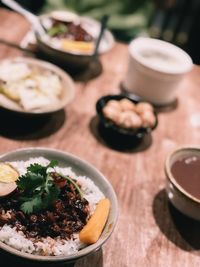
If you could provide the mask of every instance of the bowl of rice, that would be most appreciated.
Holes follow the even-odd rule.
[[[19,175],[12,184],[16,182],[16,188],[12,189],[7,195],[0,195],[0,248],[2,251],[27,260],[38,262],[73,262],[82,257],[96,250],[102,246],[110,236],[115,226],[118,215],[118,208],[116,195],[109,181],[96,169],[88,163],[73,155],[58,150],[43,148],[26,148],[13,151],[0,156],[0,188],[8,186],[13,177],[8,175],[9,171]],[[99,237],[94,241],[85,242],[83,237],[85,233],[83,231],[88,225],[97,212],[99,203],[108,200],[110,204],[107,216]],[[45,182],[42,180],[44,171],[46,174]],[[43,188],[43,193],[39,192],[39,187]],[[6,166],[6,171],[1,169]],[[36,195],[30,195],[32,191]],[[57,192],[57,198],[54,197]],[[102,208],[102,217],[104,212]]]

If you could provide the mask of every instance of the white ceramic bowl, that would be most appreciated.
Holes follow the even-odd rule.
[[[33,110],[26,110],[21,106],[7,97],[3,94],[0,94],[0,105],[1,107],[14,112],[26,115],[41,115],[53,113],[62,109],[68,104],[71,102],[74,97],[75,93],[75,86],[73,81],[69,75],[61,69],[58,67],[48,62],[36,59],[21,57],[17,57],[15,58],[11,58],[0,61],[0,63],[2,63],[6,61],[12,63],[24,63],[31,67],[37,68],[42,70],[43,71],[47,70],[52,72],[56,74],[60,78],[62,86],[62,91],[60,99],[56,105],[52,105],[44,106],[44,107]]]
[[[82,249],[77,253],[65,256],[43,256],[35,255],[19,251],[7,245],[0,241],[0,249],[7,252],[11,254],[36,263],[37,262],[55,263],[62,262],[73,262],[77,260],[77,259],[95,251],[103,245],[110,236],[115,226],[117,220],[118,214],[118,209],[117,198],[113,188],[109,181],[98,170],[88,163],[73,155],[57,150],[45,148],[27,148],[23,149],[19,149],[2,155],[0,155],[0,161],[18,161],[22,160],[25,161],[32,157],[43,157],[51,160],[56,159],[61,167],[67,166],[71,167],[74,172],[78,175],[86,176],[91,178],[95,184],[111,202],[111,206],[107,222],[101,235],[97,242]]]
[[[125,77],[124,84],[125,89],[129,92],[139,96],[146,100],[158,105],[165,105],[173,102],[176,98],[176,93],[181,84],[183,76],[192,69],[193,64],[189,55],[181,49],[167,42],[151,38],[141,37],[132,41],[129,46],[129,66]]]
[[[194,219],[199,220],[200,220],[200,200],[191,195],[181,187],[173,176],[171,170],[171,168],[175,161],[182,158],[187,157],[196,156],[200,157],[200,146],[189,146],[185,147],[181,147],[172,152],[167,158],[165,164],[166,184],[166,190],[168,197],[169,201],[180,211],[184,214]]]

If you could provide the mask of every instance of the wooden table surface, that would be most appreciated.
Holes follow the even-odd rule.
[[[170,110],[166,110],[159,113],[159,124],[153,133],[137,148],[124,152],[111,149],[98,134],[95,104],[99,97],[107,94],[120,92],[119,85],[123,78],[126,70],[128,54],[126,45],[117,43],[111,51],[101,57],[102,72],[98,77],[82,82],[76,82],[76,93],[74,101],[63,111],[57,113],[46,120],[41,120],[33,125],[28,121],[22,122],[6,116],[4,112],[0,112],[0,154],[21,147],[40,146],[59,149],[74,154],[89,162],[99,169],[111,182],[117,194],[120,210],[118,223],[112,236],[100,251],[78,261],[75,267],[153,267],[157,266],[162,267],[185,267],[199,266],[200,232],[200,224],[183,216],[168,203],[164,189],[165,189],[164,161],[169,152],[181,144],[200,144],[200,68],[195,66],[191,73],[187,75],[178,94],[178,104]],[[13,42],[19,42],[29,28],[28,23],[20,16],[9,11],[0,9],[0,37]],[[21,52],[0,44],[0,59],[20,55]]]

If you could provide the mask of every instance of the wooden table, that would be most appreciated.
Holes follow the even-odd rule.
[[[88,161],[100,170],[111,182],[117,194],[120,210],[118,223],[112,236],[100,251],[76,262],[76,267],[103,267],[143,267],[168,266],[178,267],[199,266],[200,232],[200,224],[185,217],[178,212],[168,203],[164,189],[165,187],[164,162],[169,152],[180,145],[200,143],[200,67],[195,67],[185,79],[181,89],[178,93],[178,106],[172,110],[159,113],[159,123],[157,128],[152,134],[152,140],[150,139],[148,145],[143,145],[127,152],[122,152],[109,148],[99,136],[96,129],[95,104],[99,97],[107,94],[120,92],[119,85],[123,78],[126,70],[128,54],[126,45],[117,43],[113,50],[101,57],[103,72],[97,77],[88,81],[76,82],[76,95],[72,104],[67,107],[65,111],[59,112],[47,120],[33,126],[25,131],[26,125],[22,125],[23,131],[19,130],[18,121],[13,128],[5,119],[4,114],[0,114],[0,153],[6,152],[20,147],[40,146],[59,149],[72,153]],[[28,23],[20,16],[2,9],[0,13],[0,37],[18,43],[28,29]],[[19,51],[0,45],[0,58],[21,55]]]

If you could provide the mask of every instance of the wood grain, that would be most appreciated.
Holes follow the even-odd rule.
[[[185,217],[175,210],[167,201],[165,191],[164,161],[169,152],[181,144],[200,144],[200,91],[200,68],[195,66],[191,73],[186,76],[178,92],[178,105],[172,111],[159,112],[159,123],[157,128],[152,134],[147,146],[143,144],[137,149],[126,152],[121,152],[109,148],[97,134],[95,103],[103,95],[121,92],[119,86],[126,72],[128,56],[127,45],[117,43],[113,50],[101,57],[101,62],[103,69],[102,74],[91,80],[83,82],[76,82],[76,95],[73,103],[66,108],[64,112],[60,112],[48,119],[39,121],[30,127],[30,121],[21,122],[15,121],[14,128],[10,127],[6,113],[0,112],[1,125],[0,130],[0,154],[21,147],[40,146],[60,149],[74,154],[86,160],[95,166],[109,179],[117,193],[120,212],[117,226],[112,236],[102,249],[96,253],[78,261],[75,267],[90,267],[94,266],[101,267],[131,267],[135,266],[140,267],[170,266],[177,267],[199,266],[200,232],[200,224]],[[0,38],[18,42],[29,27],[26,21],[18,15],[2,9],[0,13]],[[17,51],[0,45],[0,58],[8,57],[21,54]]]

